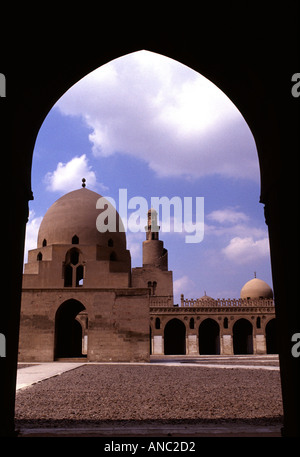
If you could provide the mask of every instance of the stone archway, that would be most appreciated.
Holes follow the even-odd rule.
[[[166,325],[164,331],[164,355],[186,355],[186,329],[185,325],[181,320],[174,318],[169,321]]]
[[[199,329],[199,355],[215,355],[220,354],[220,329],[218,323],[212,319],[208,318],[201,322]]]
[[[74,299],[70,299],[61,304],[56,313],[55,318],[55,329],[54,352],[54,356],[55,360],[62,358],[67,358],[82,357],[86,356],[83,346],[83,329],[80,320],[76,319],[80,312],[84,311],[85,309],[81,302]]]
[[[222,34],[222,42],[228,51],[222,61],[222,52],[216,57],[220,49],[220,35],[216,35],[216,47],[211,42],[211,37],[199,54],[199,27],[190,27],[190,31],[195,31],[195,36],[185,35],[184,39],[177,33],[164,29],[145,37],[135,33],[134,39],[126,34],[124,40],[108,43],[104,36],[94,41],[80,34],[80,48],[86,51],[78,57],[78,45],[74,36],[69,40],[68,53],[62,43],[64,38],[58,27],[56,31],[57,42],[51,37],[51,43],[43,42],[44,51],[40,54],[40,42],[30,42],[30,35],[23,33],[15,48],[8,76],[9,90],[3,104],[4,111],[1,140],[8,157],[13,158],[7,170],[8,182],[10,172],[14,179],[8,195],[11,211],[7,220],[8,248],[7,258],[11,260],[8,291],[9,306],[4,309],[0,331],[5,335],[8,343],[7,357],[0,357],[0,370],[3,375],[0,381],[1,401],[3,405],[0,416],[2,434],[12,434],[14,430],[14,406],[18,344],[24,238],[24,234],[28,211],[28,200],[32,198],[30,180],[31,158],[36,135],[44,118],[55,102],[65,91],[86,74],[101,65],[128,52],[148,48],[182,62],[210,79],[227,94],[240,110],[249,124],[257,143],[261,169],[262,185],[260,201],[266,205],[266,218],[269,229],[273,282],[280,339],[279,349],[280,353],[284,411],[284,435],[300,434],[299,398],[299,360],[291,356],[291,336],[299,330],[299,307],[294,298],[294,287],[298,279],[298,270],[289,268],[297,263],[297,253],[294,248],[294,241],[297,237],[297,224],[286,224],[286,203],[298,209],[298,184],[297,167],[299,144],[299,101],[291,96],[291,76],[297,66],[297,15],[291,15],[289,11],[283,9],[272,21],[266,21],[264,16],[255,14],[256,33],[254,37],[244,22],[239,38],[245,49],[242,57],[238,48],[229,45],[226,34]],[[278,28],[288,18],[289,33],[284,36],[278,34]],[[27,68],[20,79],[19,66]],[[7,67],[4,53],[4,75]],[[270,67],[276,69],[270,78]]]
[[[267,354],[278,354],[277,330],[277,323],[275,318],[269,321],[266,325],[265,331],[266,337],[266,346]]]
[[[234,354],[253,354],[253,327],[251,323],[246,319],[242,318],[237,320],[233,326],[233,346]]]

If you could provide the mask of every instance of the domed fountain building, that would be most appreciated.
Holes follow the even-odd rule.
[[[149,359],[149,287],[132,287],[131,258],[130,253],[126,248],[126,236],[119,215],[108,201],[98,210],[97,203],[102,196],[84,187],[60,197],[47,211],[41,223],[38,236],[37,249],[29,251],[28,258],[23,277],[20,336],[20,360],[51,361],[63,358],[85,357],[91,361],[140,361]],[[115,216],[116,230],[100,232],[96,225],[97,219],[107,206]]]

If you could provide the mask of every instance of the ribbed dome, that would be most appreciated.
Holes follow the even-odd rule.
[[[254,278],[246,283],[241,290],[241,298],[247,298],[254,299],[265,298],[272,299],[273,297],[273,292],[269,285],[264,281],[260,279],[256,278]]]
[[[96,208],[96,202],[102,196],[86,188],[79,188],[81,189],[67,193],[56,201],[47,211],[41,223],[38,236],[38,247],[55,244],[71,244],[73,237],[77,236],[79,244],[92,245],[107,245],[108,240],[111,239],[115,247],[119,248],[126,249],[126,237],[124,231],[119,232],[119,225],[123,226],[121,219],[113,206],[107,201],[110,209],[116,213],[116,232],[107,232],[103,233],[99,232],[96,226],[96,219],[103,210]]]
[[[205,295],[199,298],[198,300],[200,300],[204,302],[205,301],[211,302],[215,302],[215,299],[210,296],[206,295],[206,292]]]

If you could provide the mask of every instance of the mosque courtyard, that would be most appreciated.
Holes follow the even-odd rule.
[[[205,356],[189,357],[169,356],[151,357],[151,363],[83,363],[79,361],[41,364],[19,364],[16,401],[16,426],[19,430],[20,436],[279,436],[283,418],[278,355],[242,355],[240,356]]]

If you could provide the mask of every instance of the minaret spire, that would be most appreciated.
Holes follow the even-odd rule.
[[[157,212],[155,209],[151,208],[148,211],[148,217],[147,226],[145,227],[146,233],[146,240],[158,240],[159,238],[159,231],[160,227],[157,224]]]

